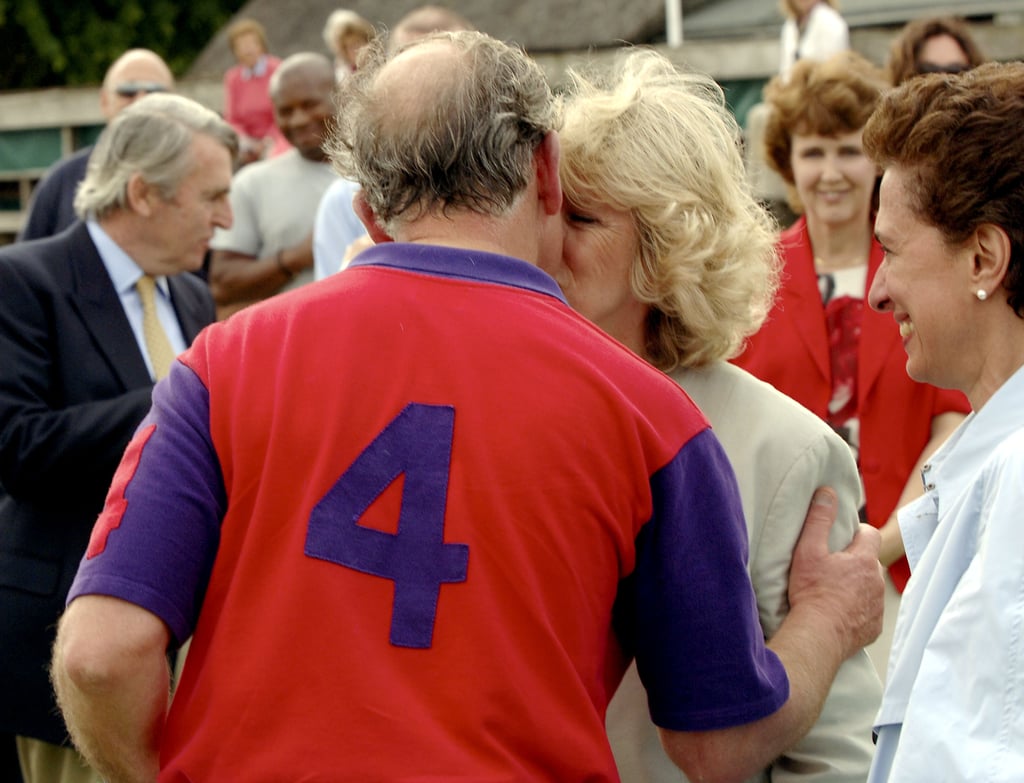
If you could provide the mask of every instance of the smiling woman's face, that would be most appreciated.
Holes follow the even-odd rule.
[[[950,246],[937,228],[921,220],[908,206],[907,186],[909,174],[896,168],[887,171],[882,181],[875,234],[885,250],[885,258],[871,284],[869,300],[873,308],[891,313],[898,325],[907,356],[906,373],[915,380],[967,392],[974,386],[978,354],[972,338],[972,309],[978,305],[971,286],[970,271],[972,266],[970,254],[966,249]]]
[[[809,221],[831,226],[838,226],[860,221],[867,227],[878,168],[865,156],[862,144],[862,130],[852,132],[835,136],[793,133],[791,161],[795,187]]]

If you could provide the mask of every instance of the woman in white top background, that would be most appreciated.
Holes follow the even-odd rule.
[[[850,49],[849,29],[847,24],[838,11],[836,0],[782,0],[782,9],[786,17],[781,30],[781,56],[779,73],[785,77],[799,59],[825,60],[836,53]]]
[[[799,60],[823,61],[838,53],[850,49],[849,27],[836,8],[837,0],[780,0],[780,7],[785,18],[781,31],[779,79],[787,80],[794,64]],[[768,105],[763,100],[749,109],[744,127],[746,166],[749,180],[757,197],[768,206],[783,228],[789,225],[796,217],[787,204],[786,183],[766,161],[763,150],[763,139],[770,112]]]

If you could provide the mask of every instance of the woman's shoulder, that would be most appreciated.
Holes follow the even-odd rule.
[[[826,485],[834,488],[839,496],[842,518],[830,535],[835,549],[847,545],[857,525],[857,511],[863,500],[858,470],[849,446],[824,421],[792,399],[740,368],[722,362],[705,368],[676,371],[672,375],[707,416],[734,469],[743,500],[751,541],[751,559],[760,563],[755,570],[766,568],[763,557],[773,562],[787,559],[799,533],[805,510],[815,487]]]
[[[1022,479],[1021,486],[1024,486],[1024,425],[1020,425],[1014,429],[1010,429],[1004,438],[996,445],[991,454],[988,461],[990,468],[1003,473],[1010,472],[1016,475]]]
[[[849,449],[840,437],[816,415],[771,385],[743,369],[727,362],[717,362],[703,368],[675,371],[672,376],[702,410],[717,431],[735,429],[736,445],[746,449],[755,443],[764,443],[768,449],[799,452],[811,447]]]

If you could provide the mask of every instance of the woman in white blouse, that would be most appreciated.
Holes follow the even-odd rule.
[[[921,470],[926,494],[899,511],[898,519],[912,573],[898,614],[883,704],[876,720],[878,742],[870,781],[1020,781],[1024,772],[1024,397],[1024,134],[1024,63],[984,65],[961,75],[937,74],[913,78],[885,97],[863,131],[865,151],[884,169],[875,231],[886,253],[868,294],[872,308],[892,314],[898,324],[911,378],[964,392],[974,410]]]
[[[786,16],[781,32],[781,47],[780,74],[785,78],[794,64],[800,59],[823,61],[835,54],[850,48],[848,25],[838,12],[836,0],[782,0],[782,8]]]

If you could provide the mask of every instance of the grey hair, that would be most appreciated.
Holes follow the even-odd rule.
[[[426,78],[418,73],[413,87],[394,89],[394,81],[380,75],[389,60],[382,42],[373,42],[363,67],[340,84],[336,126],[325,147],[339,173],[362,184],[366,201],[385,231],[393,235],[396,226],[426,214],[462,210],[487,215],[499,215],[510,209],[531,180],[533,155],[548,133],[557,127],[557,113],[549,85],[540,67],[520,49],[475,31],[437,33],[416,40],[397,50],[395,56],[414,48],[437,42],[448,43],[455,51],[454,65]]]
[[[147,95],[118,113],[103,131],[90,157],[85,178],[77,189],[74,201],[75,212],[81,217],[101,218],[113,211],[127,207],[128,184],[136,173],[148,183],[156,187],[164,198],[171,198],[190,171],[192,162],[187,153],[196,134],[207,135],[225,147],[234,159],[238,149],[237,133],[216,113],[194,101],[179,95],[162,93]]]

